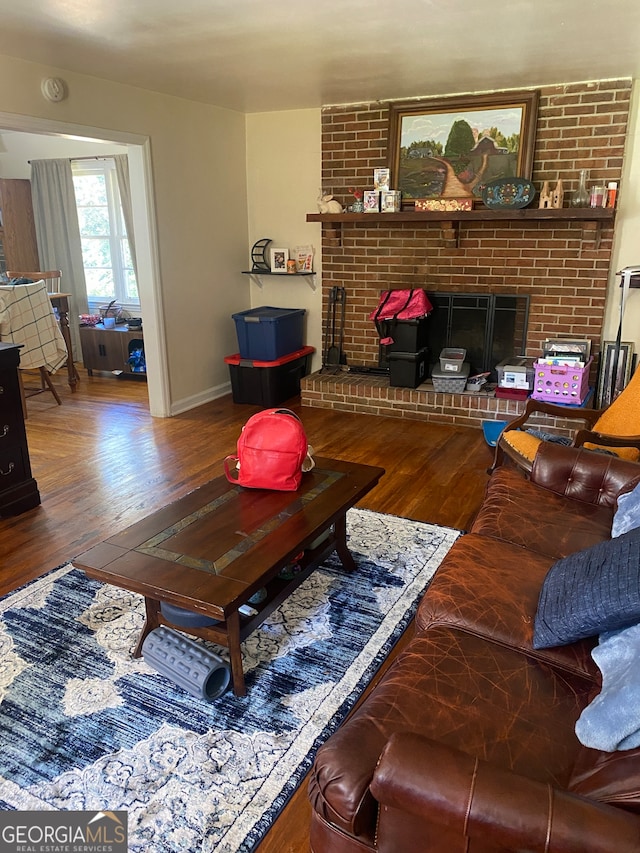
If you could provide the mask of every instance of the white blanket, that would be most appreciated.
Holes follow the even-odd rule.
[[[44,281],[27,284],[0,286],[0,340],[23,345],[20,351],[20,368],[27,369],[45,367],[49,372],[53,372],[65,364],[68,356],[66,346],[53,310]]]

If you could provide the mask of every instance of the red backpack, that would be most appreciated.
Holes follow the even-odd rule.
[[[249,488],[294,491],[300,486],[304,462],[304,470],[310,470],[314,465],[309,453],[310,449],[302,423],[295,413],[287,409],[268,409],[251,416],[244,426],[237,443],[237,456],[227,456],[224,462],[227,479],[231,482]],[[310,461],[305,463],[308,456]]]

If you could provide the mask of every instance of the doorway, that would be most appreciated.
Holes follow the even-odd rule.
[[[150,413],[158,418],[170,416],[170,403],[163,320],[162,294],[159,285],[160,281],[149,139],[140,135],[81,126],[0,112],[0,135],[4,132],[51,137],[66,141],[70,150],[80,142],[122,147],[128,155],[138,271],[138,286],[145,317],[145,353],[147,368],[147,382]]]

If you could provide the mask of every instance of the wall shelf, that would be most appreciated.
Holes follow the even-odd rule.
[[[316,289],[314,281],[315,272],[303,271],[305,272],[287,273],[273,272],[266,270],[250,270],[248,271],[242,271],[242,274],[251,276],[259,287],[262,287],[262,282],[259,280],[264,276],[275,276],[284,279],[291,279],[303,277],[308,278],[307,282],[313,291]]]
[[[616,212],[615,208],[569,208],[551,209],[527,208],[512,210],[493,210],[484,208],[467,211],[419,211],[407,210],[395,213],[354,213],[332,214],[307,213],[306,222],[319,222],[336,232],[333,236],[336,240],[341,241],[342,224],[367,222],[371,224],[392,224],[402,222],[441,222],[442,237],[447,247],[458,247],[460,223],[469,222],[496,221],[527,222],[539,221],[562,222],[572,221],[584,223],[582,237],[583,241],[594,241],[597,247],[600,237],[600,230],[602,223],[613,223]]]

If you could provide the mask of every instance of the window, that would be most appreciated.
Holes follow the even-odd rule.
[[[98,160],[84,160],[71,162],[81,238],[83,261],[89,303],[104,303],[116,299],[121,306],[139,306],[139,294],[128,243],[114,161],[107,158]]]

